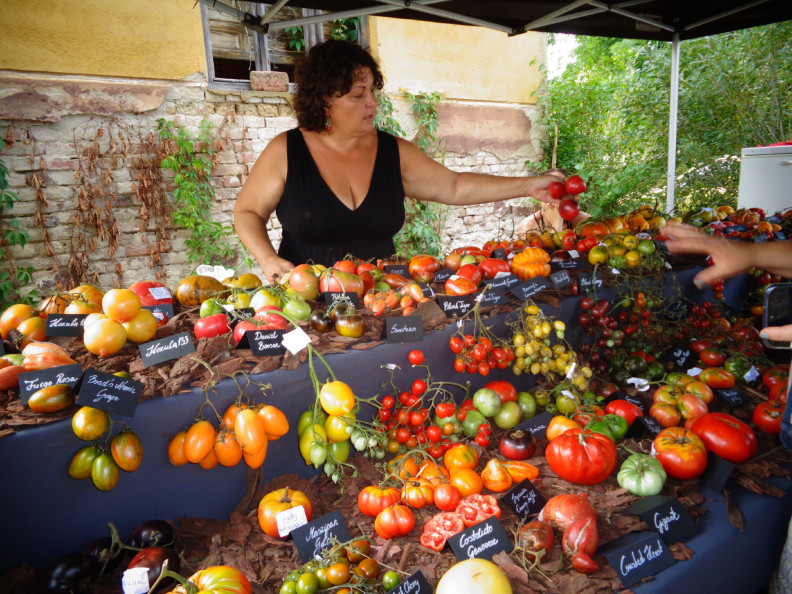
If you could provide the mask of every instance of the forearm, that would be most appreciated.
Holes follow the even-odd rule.
[[[267,223],[261,216],[254,212],[241,210],[235,211],[234,226],[238,237],[261,267],[265,277],[270,282],[278,279],[292,268],[292,264],[279,257],[268,235]]]
[[[466,172],[457,173],[453,191],[447,198],[447,203],[459,206],[478,204],[522,197],[533,196],[541,200],[544,196],[539,190],[547,185],[541,184],[544,176],[530,177],[508,177]]]

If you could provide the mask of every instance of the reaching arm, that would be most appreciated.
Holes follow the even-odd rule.
[[[713,265],[706,268],[697,274],[693,281],[698,286],[707,285],[718,279],[726,279],[747,271],[751,267],[759,267],[769,272],[786,277],[792,277],[792,241],[780,241],[765,243],[737,242],[720,237],[710,236],[695,227],[671,223],[664,228],[664,234],[669,237],[666,244],[671,253],[691,253],[708,254],[712,257]]]
[[[458,206],[498,201],[511,198],[530,196],[547,203],[559,203],[548,195],[547,186],[552,181],[559,181],[559,176],[549,174],[530,177],[511,177],[452,171],[425,155],[417,146],[403,139],[398,139],[403,183],[406,195],[421,200],[438,202]]]
[[[294,267],[292,263],[279,257],[268,236],[267,224],[279,201],[284,189],[287,169],[286,146],[286,137],[284,132],[271,141],[257,159],[236,201],[234,211],[234,227],[240,239],[260,265],[267,281],[276,282]]]

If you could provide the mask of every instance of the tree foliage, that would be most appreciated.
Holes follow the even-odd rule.
[[[552,158],[554,127],[558,126],[557,166],[582,175],[590,184],[581,206],[595,216],[623,212],[643,203],[656,203],[665,211],[670,89],[671,43],[594,37],[579,37],[573,60],[559,77],[547,80],[540,92],[548,134],[544,147],[545,160],[533,167],[548,167]],[[680,46],[680,81],[677,146],[676,212],[720,204],[736,205],[739,176],[739,160],[742,148],[775,143],[792,139],[792,21],[682,42]]]

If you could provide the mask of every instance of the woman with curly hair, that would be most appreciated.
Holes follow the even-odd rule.
[[[361,47],[335,39],[313,47],[296,71],[297,90],[294,103],[298,128],[279,134],[262,151],[236,201],[233,222],[240,239],[259,263],[267,280],[277,280],[299,263],[310,262],[329,265],[349,253],[364,260],[387,257],[394,253],[393,238],[405,222],[404,196],[452,205],[470,205],[532,195],[543,202],[552,202],[546,187],[557,176],[509,177],[454,172],[430,158],[411,142],[374,129],[374,119],[378,103],[374,92],[383,87],[383,77],[375,60]],[[267,234],[267,222],[274,211],[284,230],[277,254]]]

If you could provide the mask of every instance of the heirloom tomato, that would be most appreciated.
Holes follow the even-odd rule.
[[[130,430],[122,430],[114,435],[111,440],[110,447],[111,453],[114,460],[123,471],[132,472],[138,469],[142,461],[143,453],[143,448],[140,439],[137,434]]]
[[[473,448],[461,443],[457,443],[452,446],[444,453],[443,460],[445,468],[451,473],[460,469],[475,469],[478,463],[478,454]]]
[[[570,482],[578,484],[596,484],[601,482],[611,474],[616,464],[617,451],[614,442],[603,434],[589,431],[585,429],[570,429],[550,442],[545,451],[546,459],[553,470],[562,478]]]
[[[404,536],[410,532],[414,527],[415,519],[414,513],[408,506],[401,504],[395,504],[384,508],[376,516],[374,525],[376,531],[379,536],[385,539],[389,539]]]
[[[149,306],[165,304],[173,304],[173,297],[169,290],[163,285],[155,281],[140,281],[134,283],[127,288],[136,294],[140,300],[142,306]]]
[[[552,199],[561,200],[567,193],[565,188],[565,184],[559,181],[553,181],[548,184],[547,190]]]
[[[91,407],[83,406],[72,416],[72,428],[75,435],[79,438],[85,441],[91,441],[97,439],[109,429],[110,425],[110,416],[106,411]]]
[[[66,409],[73,405],[75,401],[75,397],[72,393],[71,386],[64,384],[54,384],[38,389],[29,396],[28,405],[31,410],[41,413],[55,413]]]
[[[702,440],[692,431],[679,427],[670,427],[662,430],[655,438],[653,444],[656,453],[656,457],[661,463],[667,474],[675,478],[682,479],[694,478],[702,474],[706,467],[708,461],[706,448]]]
[[[510,382],[503,380],[495,380],[487,383],[482,387],[495,391],[499,398],[501,403],[509,401],[517,401],[518,394],[516,389]]]
[[[126,343],[127,338],[126,331],[121,323],[112,320],[106,317],[96,318],[91,322],[87,317],[84,324],[83,341],[87,350],[100,357],[104,357],[112,355],[116,353],[122,349]]]
[[[615,414],[624,418],[627,422],[628,426],[631,426],[635,419],[640,416],[643,416],[643,413],[637,405],[627,400],[621,399],[618,399],[607,402],[605,409],[606,414]]]
[[[483,488],[483,482],[481,476],[474,470],[470,468],[460,468],[450,472],[450,477],[449,482],[458,488],[462,496],[466,497],[473,494],[480,494]]]
[[[410,260],[408,266],[409,273],[417,282],[422,283],[432,281],[435,272],[439,271],[443,266],[442,262],[433,256],[424,254],[413,256]]]
[[[225,313],[216,313],[199,319],[195,322],[194,329],[194,333],[197,339],[205,338],[209,338],[230,332],[230,327],[228,323],[228,319]],[[209,301],[203,302],[208,303]]]
[[[662,427],[672,427],[678,425],[682,422],[682,415],[676,405],[663,402],[654,402],[650,408],[649,415],[659,423]]]
[[[683,419],[687,420],[697,418],[709,412],[706,402],[696,395],[689,393],[684,393],[679,399],[677,405]]]
[[[95,577],[99,569],[95,561],[89,554],[84,552],[72,551],[60,557],[48,567],[44,575],[44,591],[50,593],[69,593],[77,591],[82,591],[82,587]]]
[[[101,491],[108,491],[115,487],[118,481],[119,475],[119,468],[109,452],[102,452],[94,459],[91,469],[91,478],[95,487]]]
[[[499,448],[505,457],[514,460],[524,460],[533,456],[536,449],[536,440],[530,431],[519,429],[514,429],[503,434],[499,441]]]
[[[402,500],[415,509],[420,509],[433,503],[433,485],[427,479],[419,478],[411,478],[406,481],[401,491],[401,496]]]
[[[251,594],[252,590],[249,580],[238,570],[229,566],[211,566],[198,571],[188,578],[188,582],[199,592],[207,594]],[[194,591],[189,586],[179,585],[168,594],[187,594]]]
[[[560,494],[549,499],[540,513],[538,519],[550,523],[553,527],[562,532],[566,530],[571,524],[581,519],[589,518],[596,521],[596,511],[589,502],[586,494]]]
[[[546,436],[548,441],[552,441],[557,437],[572,429],[579,429],[583,427],[578,422],[563,415],[556,415],[549,421],[546,431]]]
[[[369,485],[361,490],[358,496],[358,507],[363,514],[368,516],[375,517],[384,509],[397,503],[400,499],[400,492],[394,487],[389,487],[383,488],[373,485]]]
[[[518,532],[518,545],[523,548],[531,561],[542,558],[554,547],[554,536],[552,526],[547,522],[539,520],[532,520],[521,526]]]
[[[22,303],[18,303],[10,306],[0,315],[0,338],[7,339],[10,331],[16,329],[19,324],[26,320],[31,318],[35,315],[35,311],[31,305]]]
[[[286,434],[289,429],[289,424],[286,415],[279,409],[271,405],[264,405],[258,410],[257,415],[263,419],[268,441],[273,441]],[[354,420],[354,414],[350,417]]]
[[[218,462],[222,465],[228,467],[234,466],[242,460],[243,456],[243,452],[239,444],[233,431],[223,427],[217,434],[213,448],[214,454]]]
[[[455,512],[443,512],[436,514],[425,523],[419,541],[422,545],[437,551],[439,551],[443,549],[448,538],[464,530],[465,526],[462,516]]]
[[[708,405],[711,403],[714,397],[714,393],[710,387],[702,381],[695,380],[684,384],[684,392],[696,395]]]
[[[133,531],[128,540],[128,544],[132,547],[137,548],[144,548],[154,546],[173,547],[175,544],[175,532],[172,525],[164,520],[155,519],[146,521],[141,524]]]
[[[567,194],[573,195],[577,195],[586,191],[586,183],[581,177],[577,175],[573,175],[568,178],[565,183],[565,189]]]
[[[446,280],[444,286],[446,294],[454,296],[460,296],[469,295],[476,292],[478,289],[477,283],[467,278],[457,275],[453,275]]]
[[[462,499],[456,509],[456,513],[461,515],[465,526],[469,527],[490,517],[500,518],[501,510],[496,499],[492,495],[470,494]]]
[[[509,263],[502,259],[496,258],[485,258],[478,265],[484,279],[493,279],[500,273],[508,274],[511,269]]]
[[[105,314],[111,319],[116,322],[121,323],[127,322],[133,319],[141,309],[141,301],[137,294],[128,289],[110,289],[102,298],[102,308]]]
[[[362,299],[365,289],[364,284],[362,280],[357,274],[345,272],[334,268],[330,268],[320,272],[318,288],[322,293],[331,292],[356,293]]]
[[[442,576],[438,584],[435,594],[458,594],[462,592],[466,594],[512,594],[513,590],[504,572],[494,563],[485,559],[473,558],[456,563]]]
[[[186,436],[186,430],[183,430],[176,433],[170,441],[167,449],[168,459],[173,466],[181,466],[188,463],[184,450],[184,443]]]
[[[98,447],[89,445],[82,448],[75,454],[68,468],[68,473],[71,478],[82,480],[90,477],[92,465],[94,461],[102,452]]]
[[[713,367],[707,367],[701,371],[697,379],[703,382],[711,388],[718,389],[726,389],[734,387],[736,380],[734,375],[724,369]]]
[[[781,426],[785,404],[778,400],[771,400],[759,403],[754,409],[752,418],[755,425],[762,431],[776,435],[781,433]]]
[[[322,385],[319,395],[320,403],[323,409],[327,414],[340,416],[352,411],[355,405],[355,397],[350,387],[343,382],[337,380],[328,382]]]
[[[617,475],[618,484],[632,494],[642,497],[659,494],[667,477],[660,461],[647,454],[636,453],[629,456],[623,463]]]
[[[757,444],[755,433],[748,425],[731,415],[725,413],[713,412],[700,417],[691,425],[691,431],[699,437],[708,450],[733,463],[741,463],[746,461],[756,452]]]
[[[133,557],[128,566],[128,569],[143,568],[147,568],[147,584],[154,584],[163,572],[163,565],[167,560],[167,570],[171,572],[178,573],[180,566],[180,561],[178,553],[172,548],[157,546],[153,546],[144,548]],[[162,586],[169,583],[170,579],[161,581]]]
[[[287,536],[285,535],[281,536],[277,524],[277,515],[282,512],[302,505],[305,512],[306,519],[310,522],[312,515],[312,505],[308,497],[303,492],[287,488],[275,490],[268,493],[260,500],[257,511],[257,516],[260,527],[265,533],[274,538],[279,538]]]
[[[576,200],[569,198],[564,198],[559,205],[559,213],[562,219],[566,221],[572,221],[580,214],[580,208],[578,203]]]
[[[139,344],[151,341],[155,338],[156,333],[159,323],[156,317],[150,310],[141,308],[139,312],[130,320],[122,324],[126,332],[126,338],[131,341]]]
[[[571,558],[576,554],[581,553],[590,556],[596,552],[599,542],[596,520],[589,518],[584,518],[573,522],[564,532],[562,542],[562,547],[565,554]]]
[[[207,420],[202,420],[194,423],[187,431],[184,443],[184,449],[185,455],[188,461],[194,463],[198,463],[206,457],[213,448],[216,437],[216,432],[213,426]]]
[[[508,490],[512,485],[513,481],[511,475],[503,465],[495,458],[489,460],[487,464],[481,473],[481,477],[484,488],[494,492],[502,492]]]
[[[460,501],[462,496],[459,490],[456,486],[449,483],[444,483],[436,486],[433,493],[434,505],[439,509],[443,511],[451,511],[455,510]]]

